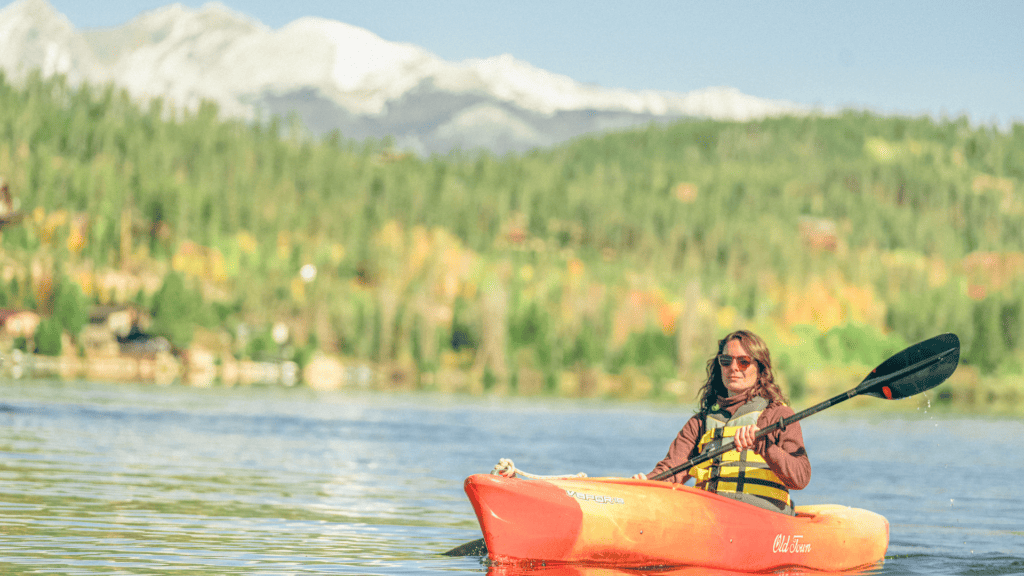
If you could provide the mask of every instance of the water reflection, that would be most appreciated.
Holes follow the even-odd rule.
[[[751,576],[751,573],[702,567],[655,567],[638,569],[570,564],[521,563],[516,564],[490,565],[487,570],[487,576]],[[766,573],[778,576],[802,576],[819,575],[823,573],[797,568],[781,569]],[[856,571],[842,572],[829,572],[829,576],[859,576],[878,573],[882,566],[877,566]]]
[[[501,456],[514,459],[521,468],[540,474],[628,475],[659,460],[691,408],[512,398],[460,398],[435,395],[320,394],[302,389],[190,389],[179,387],[0,381],[0,572],[79,574],[348,574],[388,576],[415,573],[634,575],[737,574],[698,568],[632,570],[606,567],[554,565],[491,566],[479,557],[449,558],[440,553],[481,536],[474,513],[462,489],[466,475],[489,471]],[[1024,452],[1006,448],[1005,439],[1024,436],[1024,423],[1018,420],[916,417],[912,415],[839,412],[818,416],[805,427],[805,438],[815,466],[811,485],[797,496],[801,504],[834,503],[875,510],[891,520],[891,543],[885,566],[864,573],[901,574],[1018,574],[1024,572],[1024,504],[1014,483],[1024,475]],[[977,462],[999,462],[1000,474],[978,481]]]

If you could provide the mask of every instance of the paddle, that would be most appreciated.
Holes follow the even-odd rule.
[[[464,556],[483,556],[487,554],[485,539],[481,538],[476,540],[468,542],[443,553],[443,555],[450,556],[455,556],[459,557]]]
[[[758,431],[754,437],[758,438],[858,395],[864,395],[893,400],[909,397],[933,388],[943,382],[955,371],[959,361],[960,343],[956,335],[947,332],[909,347],[891,357],[877,367],[855,388],[779,421]],[[662,480],[732,450],[735,445],[731,442],[719,448],[693,458],[686,462],[651,477],[650,480]]]
[[[877,367],[855,388],[777,422],[757,432],[755,438],[761,437],[777,429],[817,413],[855,396],[864,395],[893,400],[909,397],[933,388],[947,379],[955,370],[959,362],[960,342],[956,335],[947,332],[909,347],[891,357]],[[720,455],[733,449],[733,443],[728,443],[720,448],[693,458],[687,462],[653,476],[650,480],[662,480]],[[459,546],[443,554],[449,556],[482,556],[487,553],[485,541],[481,538]]]

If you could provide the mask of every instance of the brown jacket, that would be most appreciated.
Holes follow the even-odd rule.
[[[811,468],[805,448],[799,422],[788,424],[785,431],[777,430],[758,439],[754,447],[755,452],[765,460],[771,469],[790,490],[804,489],[810,480]],[[704,421],[699,414],[688,420],[671,445],[665,458],[659,462],[647,476],[649,477],[684,463],[698,455],[697,445],[704,432]],[[770,404],[760,415],[757,421],[758,428],[764,428],[783,418],[794,415],[794,411],[786,405]],[[691,477],[685,470],[665,480],[677,483],[685,482]],[[727,409],[733,414],[742,404],[737,404]]]

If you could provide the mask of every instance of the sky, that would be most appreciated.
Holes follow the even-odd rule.
[[[831,109],[853,107],[887,114],[928,115],[938,119],[966,116],[975,124],[1005,126],[1024,122],[1024,0],[895,0],[741,2],[730,0],[646,0],[637,2],[533,0],[502,2],[482,0],[288,0],[224,0],[220,3],[277,29],[302,16],[323,17],[362,27],[389,41],[413,43],[449,61],[508,54],[543,69],[604,87],[684,92],[714,86],[730,86],[750,95]],[[142,12],[172,4],[167,0],[47,0],[79,29],[122,25]],[[205,1],[181,0],[181,4],[197,8]],[[12,0],[0,0],[1,8]]]

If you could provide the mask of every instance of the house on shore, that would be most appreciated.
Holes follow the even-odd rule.
[[[14,201],[10,193],[7,182],[0,176],[0,229],[10,225],[20,223],[24,216],[23,212],[18,211]]]

